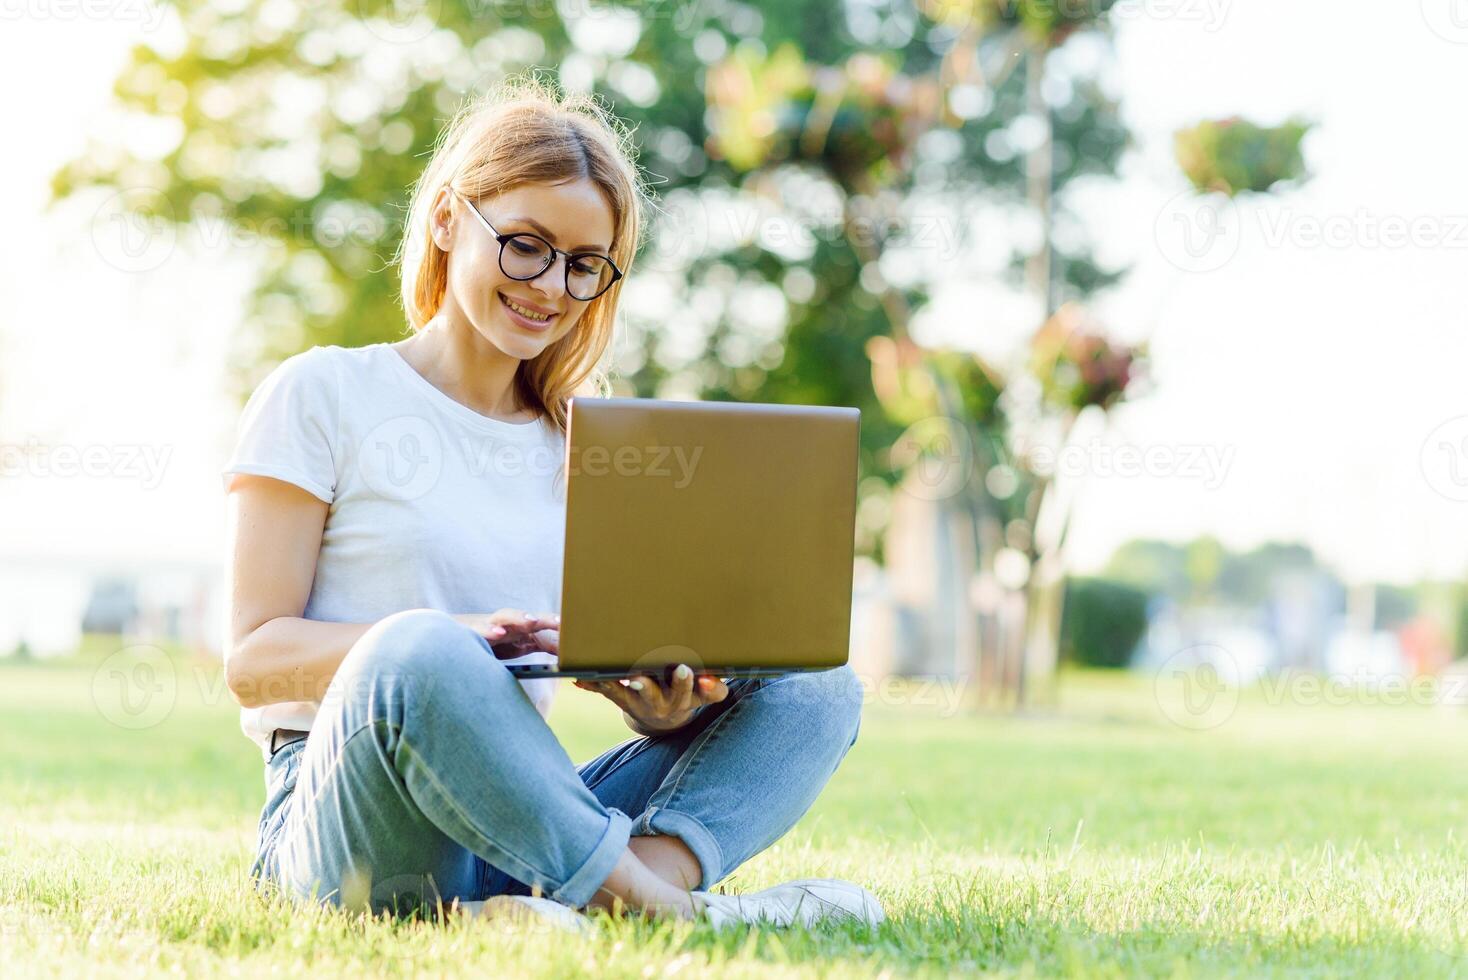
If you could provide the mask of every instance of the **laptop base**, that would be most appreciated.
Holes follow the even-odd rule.
[[[508,670],[518,679],[547,678],[567,678],[597,680],[616,680],[638,675],[649,675],[657,671],[649,669],[561,669],[552,665],[527,664],[508,666]],[[700,669],[698,673],[716,676],[722,679],[765,677],[777,676],[789,673],[821,671],[835,669],[831,666],[803,667],[790,666],[774,668],[748,667],[720,669]],[[666,685],[671,684],[671,672],[677,665],[669,665],[661,669],[663,675],[662,682]]]

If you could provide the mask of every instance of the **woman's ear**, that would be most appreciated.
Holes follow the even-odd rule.
[[[429,215],[429,230],[435,245],[442,251],[447,252],[451,251],[453,236],[453,209],[454,197],[446,186],[439,189]]]

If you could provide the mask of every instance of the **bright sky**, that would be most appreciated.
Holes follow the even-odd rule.
[[[1104,446],[1086,453],[1071,545],[1073,566],[1094,569],[1121,542],[1140,535],[1186,539],[1209,532],[1242,547],[1269,539],[1305,540],[1350,577],[1409,581],[1425,575],[1457,578],[1468,568],[1468,423],[1451,424],[1468,411],[1460,375],[1468,357],[1468,199],[1463,180],[1468,134],[1447,111],[1468,85],[1468,12],[1454,19],[1457,0],[1362,0],[1347,7],[1324,0],[1123,0],[1114,79],[1139,145],[1122,184],[1088,191],[1079,201],[1104,256],[1134,264],[1133,274],[1098,310],[1121,334],[1152,339],[1156,391],[1118,414],[1108,440],[1151,451],[1142,475],[1106,475],[1126,460]],[[172,256],[154,272],[132,275],[107,264],[92,243],[88,225],[98,202],[42,214],[49,173],[83,147],[84,134],[116,125],[106,112],[111,82],[143,28],[136,19],[94,20],[28,17],[0,30],[0,84],[12,141],[0,164],[8,207],[0,260],[0,438],[7,472],[17,467],[16,445],[75,446],[77,459],[30,453],[18,474],[0,478],[0,556],[83,561],[218,560],[224,507],[216,471],[228,453],[237,406],[224,391],[224,356],[247,286],[246,266],[225,248]],[[1242,203],[1215,227],[1193,210],[1170,158],[1170,133],[1182,124],[1236,112],[1269,123],[1298,112],[1319,124],[1306,149],[1315,180],[1298,192]],[[936,334],[973,329],[974,316],[996,347],[1022,323],[1010,301],[955,287],[928,315]],[[105,474],[61,477],[41,473],[69,466]],[[1382,244],[1401,226],[1415,242]]]

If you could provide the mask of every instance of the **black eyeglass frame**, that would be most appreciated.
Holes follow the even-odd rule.
[[[461,200],[464,204],[478,219],[500,245],[499,265],[503,274],[516,281],[531,281],[542,275],[555,264],[557,255],[567,256],[564,268],[564,282],[567,295],[581,302],[589,302],[602,295],[624,276],[610,256],[595,252],[584,251],[572,253],[556,247],[540,235],[528,232],[514,233],[499,233],[477,207],[452,185],[447,185],[450,192]],[[549,258],[543,267],[532,276],[517,276],[510,273],[504,267],[504,251],[508,241],[515,238],[530,238],[542,243],[549,251]],[[583,298],[574,294],[569,281],[571,264],[577,257],[591,256],[605,261],[612,270],[612,276],[603,287],[590,297]]]

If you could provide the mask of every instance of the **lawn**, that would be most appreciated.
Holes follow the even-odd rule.
[[[918,691],[909,703],[886,688],[869,703],[861,738],[821,801],[785,840],[741,869],[728,885],[751,890],[792,876],[841,876],[868,883],[885,902],[890,919],[882,928],[714,934],[706,927],[597,918],[595,937],[586,940],[479,921],[441,925],[364,919],[265,903],[245,881],[262,791],[259,755],[241,735],[216,669],[180,659],[152,682],[159,699],[140,714],[120,714],[108,671],[83,661],[0,667],[0,975],[264,974],[311,977],[415,974],[669,976],[948,974],[963,971],[1018,975],[1451,975],[1468,972],[1468,855],[1463,833],[1468,807],[1468,716],[1427,706],[1277,704],[1249,691],[1231,716],[1206,732],[1173,726],[1145,677],[1068,675],[1056,706],[1015,718],[944,712]],[[556,727],[574,758],[582,759],[625,735],[611,706],[567,686],[557,706]]]

